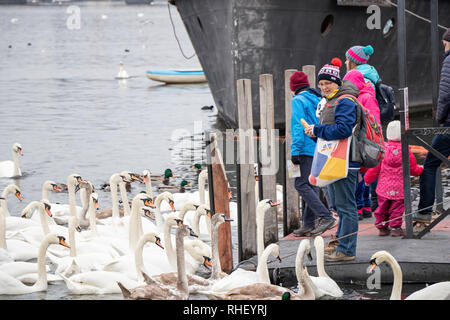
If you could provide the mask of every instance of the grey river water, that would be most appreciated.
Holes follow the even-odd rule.
[[[146,78],[145,73],[147,69],[181,68],[200,68],[197,57],[188,60],[183,57],[173,32],[166,1],[156,1],[154,5],[128,6],[121,2],[105,2],[74,2],[80,9],[80,28],[69,28],[67,24],[70,13],[66,12],[68,5],[12,6],[0,6],[0,161],[11,159],[11,146],[15,141],[22,144],[24,156],[19,158],[23,176],[19,179],[0,178],[0,191],[12,182],[19,185],[25,199],[21,202],[9,197],[8,206],[12,215],[18,215],[28,202],[40,199],[42,183],[48,179],[65,184],[69,174],[77,173],[98,187],[114,173],[124,170],[139,172],[147,168],[157,173],[169,167],[176,173],[174,184],[184,178],[193,184],[191,190],[196,190],[196,175],[191,166],[200,160],[196,153],[185,155],[177,137],[192,134],[197,130],[224,130],[215,110],[200,110],[203,105],[215,105],[208,85],[162,85]],[[63,282],[49,285],[48,291],[26,295],[10,296],[2,295],[0,299],[122,299],[122,295],[72,295]],[[194,51],[178,13],[173,7],[171,11],[177,34],[184,52],[190,56]],[[359,299],[367,289],[349,286],[347,299]],[[124,68],[132,77],[127,80],[115,80],[120,61],[124,61]],[[99,191],[100,207],[110,207],[111,200],[109,192]],[[51,199],[55,202],[68,203],[67,193],[51,193]],[[421,118],[417,126],[431,125],[431,118]],[[133,185],[132,194],[139,192],[144,187]],[[235,230],[233,230],[233,248],[237,247]],[[231,177],[232,189],[235,190],[235,180]],[[391,292],[389,285],[383,298]]]

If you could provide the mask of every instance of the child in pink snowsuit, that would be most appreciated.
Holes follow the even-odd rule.
[[[393,236],[403,236],[402,223],[402,217],[404,210],[403,175],[402,170],[401,138],[400,121],[396,120],[390,122],[387,127],[386,136],[388,141],[385,145],[385,153],[384,158],[377,167],[369,169],[365,175],[364,180],[367,185],[374,181],[378,176],[378,184],[376,190],[378,197],[378,207],[374,213],[375,219],[375,224],[379,231],[379,236],[386,236],[390,234]],[[416,159],[410,150],[409,152],[410,170],[410,175],[415,176],[420,176],[423,171],[423,167],[417,165]],[[389,222],[385,221],[396,219]]]

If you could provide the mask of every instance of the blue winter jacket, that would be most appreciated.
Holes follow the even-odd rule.
[[[291,152],[291,156],[302,155],[313,156],[315,148],[316,142],[304,133],[304,128],[300,120],[302,118],[309,124],[318,124],[318,119],[316,115],[316,108],[321,99],[320,93],[314,89],[308,88],[301,91],[293,97],[291,104],[292,109],[291,124],[291,133],[292,137]]]
[[[356,69],[362,73],[366,82],[369,81],[374,89],[375,89],[375,85],[380,79],[380,77],[376,69],[372,66],[368,64],[360,64],[362,65],[358,65]]]
[[[446,122],[450,122],[450,62],[450,51],[445,53],[445,58],[443,64],[441,73],[441,77],[439,89],[439,95],[438,104],[436,112],[436,120],[438,124],[442,124]]]

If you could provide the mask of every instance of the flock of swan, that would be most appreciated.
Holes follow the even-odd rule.
[[[338,284],[326,273],[324,265],[324,242],[321,236],[315,237],[313,243],[316,253],[318,277],[310,276],[304,263],[305,256],[310,257],[312,244],[310,239],[303,239],[298,246],[295,269],[298,285],[295,291],[271,283],[267,263],[271,255],[281,261],[279,244],[264,245],[264,216],[272,208],[281,204],[270,199],[258,200],[256,209],[257,265],[256,272],[238,268],[229,274],[223,272],[220,264],[218,230],[222,223],[236,223],[236,210],[231,209],[230,218],[220,213],[212,215],[204,192],[208,173],[205,169],[198,172],[199,191],[193,193],[164,191],[153,197],[152,182],[167,178],[167,174],[158,176],[145,169],[141,174],[126,171],[112,174],[109,180],[112,203],[111,208],[102,210],[98,208],[98,196],[92,183],[73,172],[67,178],[68,204],[53,204],[49,198],[52,192],[62,192],[57,184],[49,179],[42,184],[42,198],[31,202],[18,214],[11,214],[7,208],[8,195],[13,194],[21,201],[22,195],[20,188],[13,184],[6,187],[0,197],[0,294],[17,295],[48,290],[49,284],[62,280],[72,294],[122,294],[125,299],[188,299],[191,294],[202,294],[210,299],[243,300],[263,300],[272,299],[313,300],[325,297],[337,299],[342,297],[343,293]],[[394,257],[384,250],[373,254],[371,262],[374,266],[385,261],[394,269],[394,286],[391,299],[399,299],[401,290],[401,269]],[[410,295],[408,299],[450,299],[450,282],[446,281],[429,286]],[[0,161],[0,177],[16,177],[21,175],[17,155],[23,155],[21,145],[16,143],[13,147],[13,161]],[[134,195],[130,202],[124,185],[131,182],[145,183],[146,190]],[[208,278],[195,274],[203,268],[211,269]],[[76,191],[79,191],[81,205],[77,205]],[[118,192],[121,196],[123,210],[119,206]]]

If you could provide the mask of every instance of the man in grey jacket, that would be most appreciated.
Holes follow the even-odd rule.
[[[420,199],[418,207],[420,212],[413,214],[413,220],[419,222],[430,222],[432,217],[432,207],[435,201],[436,170],[441,166],[442,161],[428,151],[424,164],[424,170],[420,180]],[[437,110],[436,115],[436,120],[439,125],[445,127],[450,127],[450,41],[450,28],[443,34],[442,42],[444,46],[444,54],[445,58],[442,67]],[[446,157],[450,156],[450,134],[441,134],[434,137],[432,141],[432,147]]]

